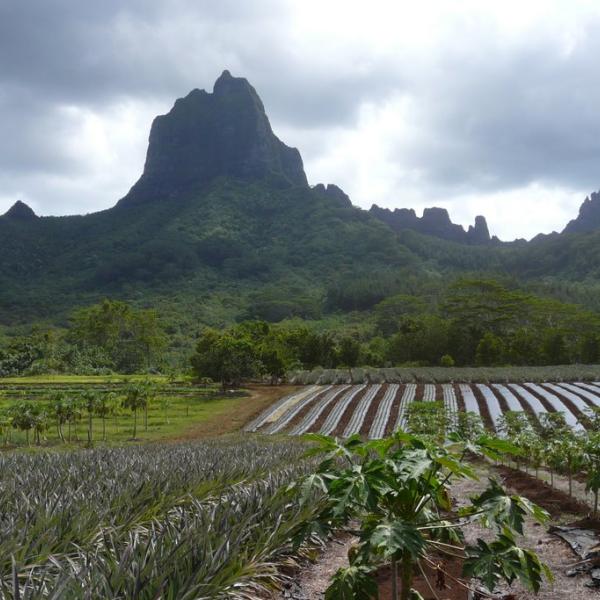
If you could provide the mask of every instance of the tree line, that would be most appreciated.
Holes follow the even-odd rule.
[[[600,359],[600,316],[576,306],[510,289],[493,280],[461,279],[452,284],[433,306],[428,298],[406,295],[392,296],[377,304],[369,317],[371,326],[360,331],[345,329],[322,331],[301,322],[270,324],[260,321],[247,321],[225,330],[207,329],[200,334],[191,363],[196,374],[234,385],[243,379],[258,376],[269,376],[274,382],[289,370],[365,366],[379,367],[402,366],[528,366],[582,363],[595,365]]]
[[[163,353],[167,343],[167,337],[155,310],[137,309],[125,302],[107,299],[97,304],[76,310],[72,313],[68,327],[63,329],[37,326],[28,334],[0,340],[0,377],[19,375],[33,375],[53,373],[96,374],[152,372],[160,367],[163,360]]]
[[[463,277],[447,285],[441,290],[424,288],[413,294],[397,294],[385,297],[368,310],[341,313],[327,320],[286,319],[275,323],[262,320],[247,320],[218,329],[187,326],[187,341],[185,345],[171,324],[166,324],[155,310],[139,309],[121,301],[109,300],[74,311],[65,329],[36,327],[26,335],[0,338],[0,376],[58,373],[91,374],[164,372],[172,368],[187,370],[192,369],[198,376],[233,383],[249,377],[269,377],[275,382],[289,370],[364,366],[381,367],[404,366],[533,366],[600,362],[600,315],[576,305],[537,295],[495,280]]]

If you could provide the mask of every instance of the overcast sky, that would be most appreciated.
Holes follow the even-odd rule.
[[[85,213],[113,206],[141,174],[152,117],[168,111],[176,98],[196,87],[210,89],[223,68],[249,79],[261,96],[277,136],[301,150],[310,184],[336,182],[359,206],[414,207],[419,214],[425,206],[446,206],[455,222],[468,225],[478,213],[486,216],[492,232],[506,240],[564,228],[587,194],[600,188],[600,3],[544,0],[465,1],[333,0],[0,0],[0,214],[19,198],[43,215]]]

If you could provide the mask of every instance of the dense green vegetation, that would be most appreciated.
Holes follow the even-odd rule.
[[[596,364],[600,359],[600,314],[580,306],[542,297],[491,279],[460,278],[447,285],[437,294],[394,294],[378,302],[368,311],[357,311],[322,320],[286,319],[273,324],[263,320],[250,320],[219,329],[201,328],[188,332],[187,343],[181,344],[181,336],[174,334],[158,311],[138,308],[121,301],[109,300],[74,311],[65,328],[36,327],[27,334],[0,337],[0,376],[51,374],[170,373],[191,368],[198,378],[208,378],[235,386],[245,379],[264,376],[275,382],[291,371],[368,366],[372,367],[535,366],[569,364]]]
[[[167,336],[167,363],[182,365],[186,363],[195,345],[194,338],[205,327],[219,328],[250,319],[284,324],[299,318],[317,329],[356,333],[363,342],[371,338],[397,336],[395,347],[382,351],[380,341],[371,345],[360,362],[373,365],[414,361],[438,364],[442,355],[434,356],[427,346],[406,357],[404,340],[424,337],[440,323],[427,315],[442,319],[442,342],[454,345],[448,352],[457,364],[522,362],[523,346],[535,345],[534,363],[587,360],[595,343],[569,339],[577,310],[560,306],[559,302],[600,310],[597,277],[598,232],[567,235],[503,245],[467,246],[407,231],[397,234],[367,213],[312,188],[278,186],[268,181],[244,183],[220,177],[199,190],[191,190],[172,199],[128,205],[81,217],[41,218],[23,221],[0,218],[0,237],[3,241],[0,276],[0,334],[10,338],[31,335],[33,325],[43,330],[69,327],[74,310],[94,305],[106,297],[125,301],[135,309],[154,309]],[[503,287],[504,300],[524,306],[529,317],[523,328],[531,330],[544,323],[537,339],[523,338],[514,318],[467,332],[457,353],[456,338],[466,334],[447,327],[460,316],[451,302],[457,279],[493,280]],[[503,342],[488,337],[478,356],[477,346],[487,330]],[[566,328],[562,333],[567,349],[553,333]],[[108,368],[118,367],[119,357],[111,357]],[[532,313],[541,309],[538,323],[532,323]],[[136,368],[148,361],[139,354]],[[509,293],[520,294],[520,298],[507,298]]]
[[[444,366],[553,365],[579,363],[594,364],[600,359],[600,320],[599,315],[576,306],[537,297],[518,290],[511,290],[492,280],[461,279],[450,285],[435,307],[416,296],[395,295],[375,305],[369,328],[352,334],[347,331],[318,332],[301,325],[285,323],[273,327],[263,322],[245,322],[223,332],[208,330],[200,336],[192,362],[197,375],[234,383],[245,377],[267,374],[274,380],[286,372],[297,369],[311,370],[318,366],[328,369],[343,367],[350,369],[359,365],[386,367],[401,365],[418,366]]]
[[[15,336],[0,344],[0,377],[25,374],[30,375],[55,373],[96,374],[150,372],[159,365],[164,365],[163,351],[166,344],[166,337],[154,310],[138,310],[123,302],[105,300],[99,304],[77,310],[72,315],[70,327],[66,329],[36,328],[27,336]]]

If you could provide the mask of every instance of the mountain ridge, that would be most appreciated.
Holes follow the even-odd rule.
[[[414,209],[398,208],[391,210],[373,204],[369,210],[371,214],[398,232],[408,229],[413,230],[426,235],[430,235],[455,242],[467,244],[487,244],[493,241],[490,235],[485,216],[476,216],[474,225],[470,225],[466,232],[462,226],[452,222],[447,209],[437,207],[425,208],[422,217],[418,218]],[[499,242],[496,237],[494,241]]]

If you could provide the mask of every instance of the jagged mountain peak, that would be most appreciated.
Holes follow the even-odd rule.
[[[34,211],[25,203],[18,199],[13,205],[2,217],[13,219],[24,220],[30,220],[38,218]]]
[[[478,244],[484,244],[490,242],[491,238],[487,222],[484,216],[480,215],[475,217],[475,222],[474,226],[469,225],[467,235],[471,243]]]
[[[587,196],[579,210],[578,217],[569,222],[562,233],[586,233],[600,228],[600,192],[594,192],[588,198]]]
[[[423,234],[461,243],[472,244],[488,244],[491,240],[486,220],[482,215],[476,217],[474,226],[469,226],[468,231],[464,230],[462,226],[452,222],[447,209],[439,207],[424,208],[422,217],[418,217],[413,209],[402,208],[391,210],[379,207],[375,203],[369,211],[372,215],[387,224],[396,231],[413,230]]]
[[[169,113],[156,117],[152,125],[144,171],[140,178],[119,205],[136,204],[152,200],[165,200],[198,190],[219,176],[246,181],[253,181],[271,178],[277,180],[279,185],[308,186],[300,154],[297,149],[289,147],[279,140],[274,134],[260,98],[255,90],[245,78],[234,77],[226,69],[215,82],[212,93],[197,89],[177,100]]]
[[[314,186],[313,189],[339,205],[345,207],[351,207],[352,205],[350,198],[341,188],[334,184],[326,184],[319,183]]]
[[[258,97],[254,89],[246,78],[232,76],[229,70],[225,69],[215,82],[213,88],[213,94],[220,95],[224,95],[234,92],[245,91],[253,93]]]

